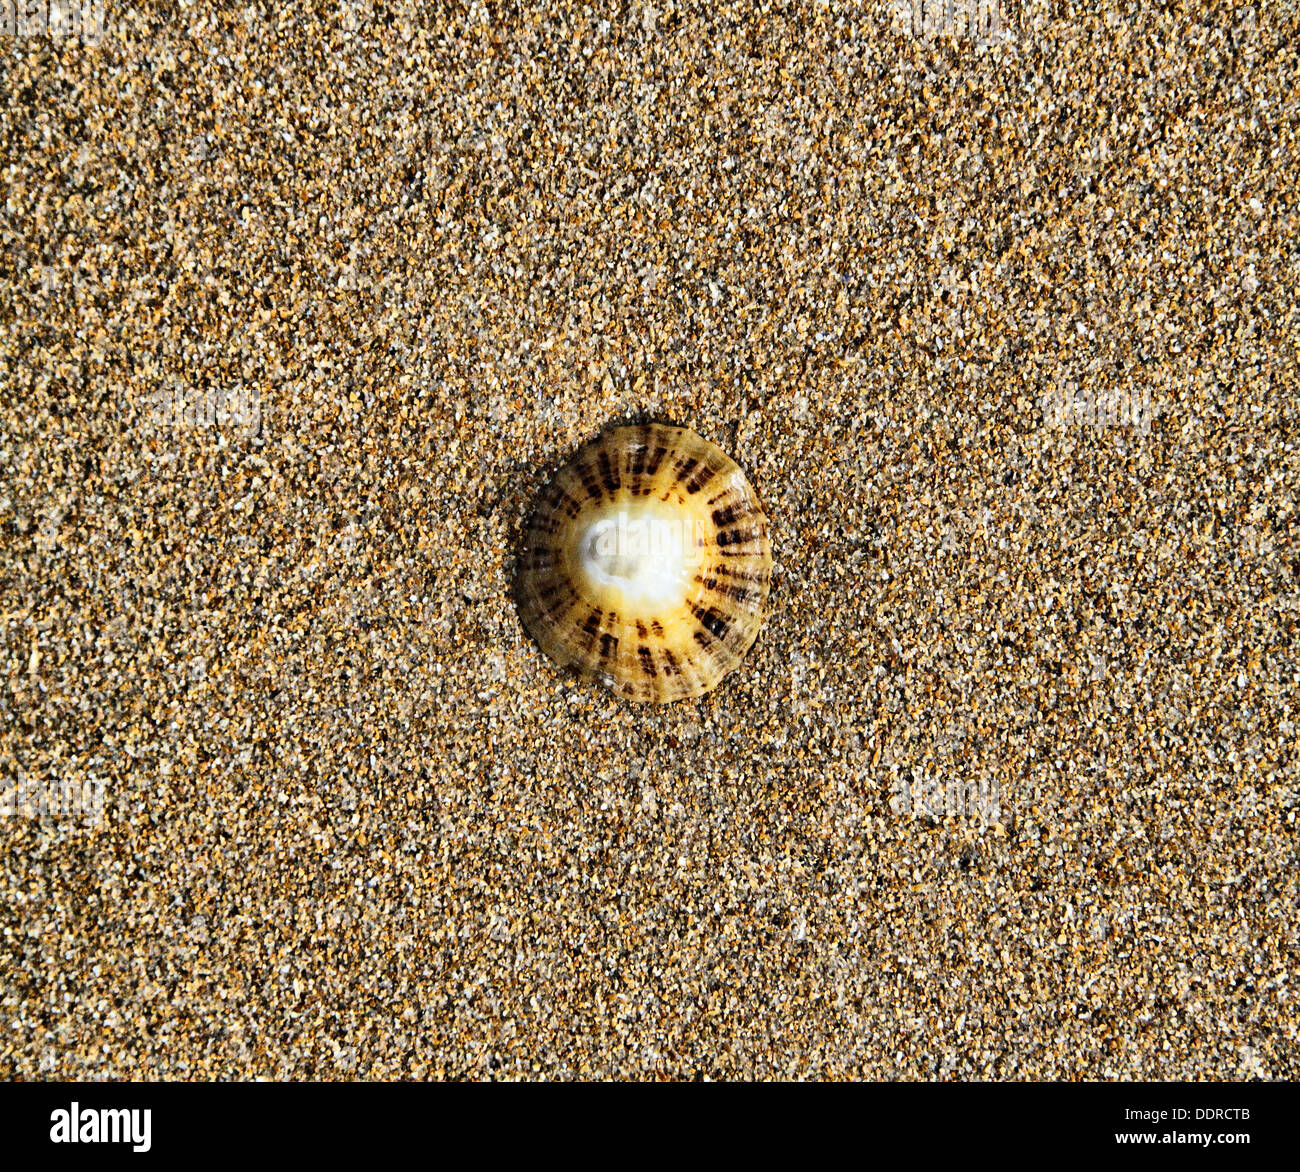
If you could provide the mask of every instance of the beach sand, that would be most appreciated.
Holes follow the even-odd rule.
[[[1007,9],[1000,42],[916,38],[874,5],[582,7],[232,8],[111,5],[99,45],[35,36],[1,39],[0,602],[3,635],[0,1075],[18,1079],[771,1078],[1297,1078],[1296,629],[1300,611],[1297,415],[1297,19],[1267,9],[1096,14],[1044,6]],[[511,600],[511,567],[528,504],[554,468],[604,426],[646,418],[691,426],[741,463],[771,515],[776,565],[770,618],[742,666],[701,701],[633,706],[558,670],[523,633]]]

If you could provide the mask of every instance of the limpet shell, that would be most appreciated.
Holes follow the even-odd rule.
[[[698,696],[713,689],[738,664],[757,636],[765,613],[771,574],[771,548],[767,518],[743,471],[723,451],[687,428],[654,423],[614,427],[581,448],[540,493],[528,523],[518,563],[516,599],[523,624],[546,654],[632,700],[664,703]]]

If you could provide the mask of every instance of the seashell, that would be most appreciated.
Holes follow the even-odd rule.
[[[662,703],[698,696],[713,689],[741,660],[761,628],[769,592],[771,552],[767,517],[743,472],[724,452],[689,429],[659,423],[615,427],[582,447],[540,494],[528,523],[518,566],[515,595],[523,624],[542,649],[559,664],[573,667],[629,699]]]

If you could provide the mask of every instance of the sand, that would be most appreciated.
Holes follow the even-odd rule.
[[[0,615],[3,619],[0,1075],[18,1079],[799,1078],[1296,1078],[1296,624],[1300,614],[1296,368],[1298,23],[1293,12],[1004,7],[1004,39],[990,46],[897,31],[885,6],[567,6],[222,8],[111,5],[99,45],[35,36],[1,40]],[[771,513],[776,563],[771,616],[743,665],[706,698],[663,708],[633,706],[555,669],[523,632],[510,598],[511,564],[528,503],[550,472],[603,426],[643,418],[690,425],[740,462]]]

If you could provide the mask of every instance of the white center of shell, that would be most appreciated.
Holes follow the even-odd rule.
[[[598,590],[620,592],[624,605],[632,605],[645,612],[667,610],[681,603],[698,557],[698,548],[702,538],[689,519],[670,518],[646,509],[624,507],[593,519],[581,535],[579,553],[582,571]]]

